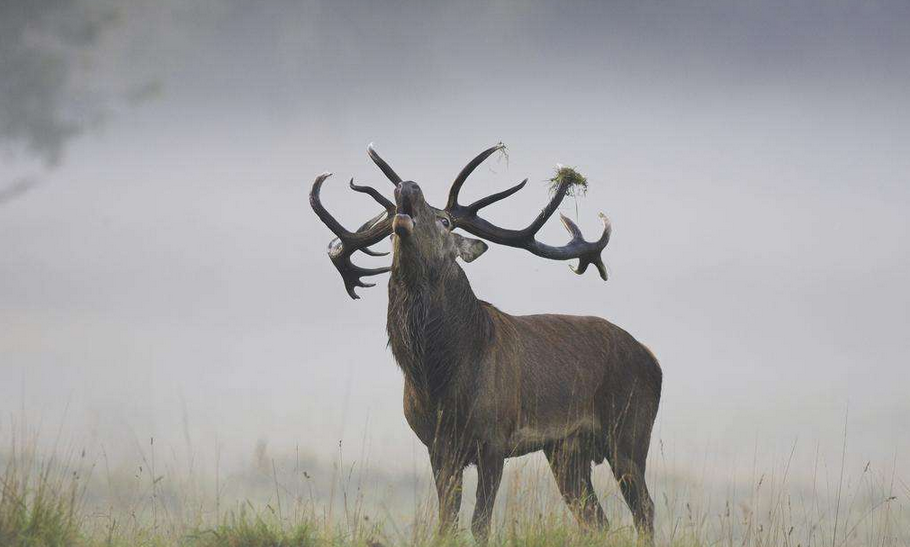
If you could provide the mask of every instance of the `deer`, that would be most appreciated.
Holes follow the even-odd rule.
[[[373,187],[350,183],[351,190],[369,195],[385,209],[351,233],[324,208],[319,192],[331,173],[320,174],[311,186],[310,203],[315,214],[335,235],[327,250],[351,298],[360,298],[354,288],[375,286],[363,278],[389,272],[387,320],[388,345],[404,377],[403,407],[407,423],[428,451],[438,502],[439,533],[456,530],[464,468],[476,465],[478,481],[471,531],[480,544],[487,541],[494,504],[506,459],[543,451],[560,493],[573,516],[584,529],[602,529],[610,526],[592,485],[592,466],[607,460],[641,539],[653,544],[654,507],[645,479],[647,453],[661,393],[662,370],[653,353],[626,331],[600,317],[547,314],[515,316],[477,297],[457,258],[469,264],[485,252],[489,243],[523,249],[537,256],[558,261],[578,259],[574,272],[581,275],[593,264],[605,282],[608,275],[600,254],[611,239],[612,225],[602,212],[603,233],[597,241],[586,241],[579,227],[561,212],[559,217],[572,238],[564,246],[550,246],[535,237],[571,190],[569,178],[560,181],[546,207],[523,229],[505,229],[478,215],[482,209],[519,192],[529,180],[465,205],[459,202],[459,192],[470,174],[492,154],[505,148],[502,142],[485,150],[468,163],[453,180],[444,209],[430,206],[417,182],[402,179],[370,144],[367,154],[394,186],[394,203]],[[351,256],[358,251],[371,256],[386,256],[370,247],[391,236],[393,257],[390,267],[366,268],[352,263]],[[460,230],[482,239],[466,237],[453,230]]]

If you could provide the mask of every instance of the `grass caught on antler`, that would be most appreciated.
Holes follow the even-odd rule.
[[[550,193],[554,194],[563,182],[568,182],[569,184],[566,189],[566,195],[574,197],[579,195],[583,196],[587,193],[588,187],[588,179],[580,173],[575,168],[558,165],[553,177],[548,180]]]

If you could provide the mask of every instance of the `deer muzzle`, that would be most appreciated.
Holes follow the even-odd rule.
[[[396,235],[403,237],[409,236],[413,231],[415,223],[414,217],[415,202],[420,196],[420,189],[415,183],[408,181],[404,181],[398,185],[395,191],[396,203],[396,214],[393,220],[392,228]]]
[[[414,224],[412,217],[406,214],[396,214],[393,220],[393,224],[392,224],[395,234],[401,237],[407,237],[413,232]]]

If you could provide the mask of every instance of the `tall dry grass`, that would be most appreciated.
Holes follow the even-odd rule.
[[[470,533],[464,530],[443,539],[435,536],[435,503],[428,470],[404,475],[366,467],[339,452],[334,461],[322,461],[296,453],[271,455],[263,442],[251,448],[249,464],[228,470],[181,460],[172,453],[166,458],[149,438],[135,462],[110,462],[104,450],[59,449],[58,444],[40,450],[37,435],[20,433],[0,446],[0,464],[3,470],[0,497],[0,546],[174,546],[203,547],[280,546],[473,545]],[[783,546],[880,547],[910,545],[910,489],[894,469],[867,464],[860,469],[849,469],[842,454],[839,467],[816,465],[810,469],[793,469],[796,447],[773,464],[761,467],[756,460],[747,478],[728,477],[707,465],[700,474],[673,463],[658,440],[649,468],[649,482],[657,509],[657,545],[745,547]],[[597,467],[594,481],[612,524],[609,531],[590,533],[579,529],[563,506],[544,460],[531,457],[510,462],[499,494],[490,544],[496,546],[625,546],[637,543],[631,519],[606,466]],[[476,476],[467,473],[461,522],[469,522]]]
[[[35,449],[35,444],[23,439],[13,439],[4,454],[3,472],[0,476],[0,546],[64,546],[81,544],[83,540],[83,496],[85,491],[81,482],[80,469],[69,465],[70,457],[62,462],[52,458],[41,458]]]

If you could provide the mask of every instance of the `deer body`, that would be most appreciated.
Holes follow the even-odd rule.
[[[434,310],[409,298],[395,298],[400,291],[394,273],[391,281],[388,332],[392,350],[406,377],[405,413],[409,423],[425,444],[432,444],[437,423],[436,410],[446,405],[467,410],[464,423],[472,428],[467,435],[473,444],[483,444],[506,456],[518,456],[543,449],[546,444],[573,436],[605,437],[624,411],[632,424],[653,417],[660,396],[661,370],[649,351],[626,332],[601,318],[546,314],[515,317],[477,299],[469,289],[457,292],[457,299],[447,297],[444,289],[426,287],[423,291],[439,293],[430,297]],[[598,453],[597,462],[605,457],[606,442]],[[418,356],[413,352],[413,347],[423,348]],[[426,319],[435,316],[438,327]]]
[[[479,208],[516,192],[524,183],[466,207],[457,204],[457,190],[474,167],[499,147],[491,148],[473,160],[457,178],[446,209],[429,207],[418,184],[402,180],[370,149],[371,157],[396,185],[394,205],[366,187],[351,187],[371,195],[387,208],[387,218],[369,221],[356,233],[347,232],[322,208],[318,195],[324,177],[316,181],[311,198],[314,210],[339,237],[340,243],[330,245],[330,254],[353,297],[353,286],[365,286],[358,278],[390,269],[365,270],[349,263],[350,254],[376,242],[392,232],[393,247],[387,325],[390,348],[404,375],[404,414],[411,428],[428,449],[439,501],[440,528],[447,529],[455,524],[461,499],[462,470],[470,464],[478,467],[477,501],[471,527],[477,539],[485,540],[505,459],[538,451],[545,452],[562,496],[581,524],[592,527],[608,525],[591,483],[591,464],[608,460],[641,535],[650,539],[653,533],[653,506],[644,477],[651,432],[658,408],[662,379],[661,368],[650,351],[625,331],[601,318],[546,314],[514,317],[477,298],[455,257],[471,261],[488,249],[485,243],[451,232],[458,227],[497,243],[521,247],[546,258],[579,258],[579,274],[591,263],[607,278],[599,254],[609,239],[609,226],[604,217],[605,233],[598,242],[585,242],[575,224],[562,217],[573,238],[566,247],[552,247],[537,242],[533,235],[555,210],[566,189],[561,186],[551,203],[526,230],[503,230],[475,216]]]

